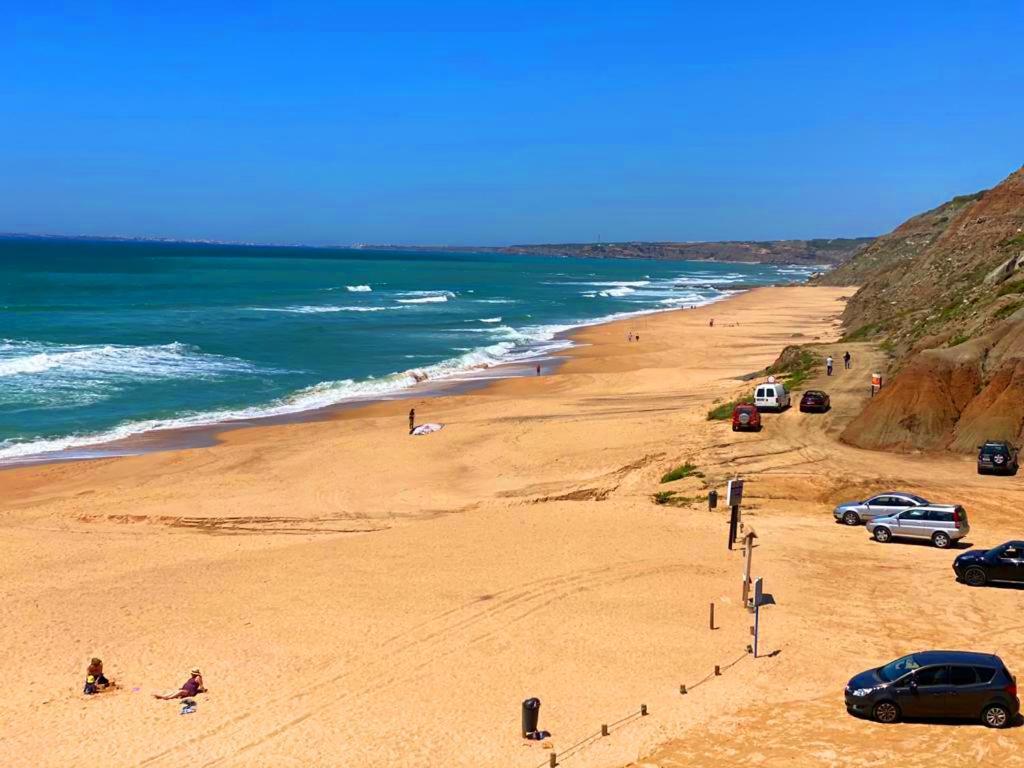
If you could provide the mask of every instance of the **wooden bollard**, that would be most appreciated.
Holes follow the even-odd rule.
[[[687,688],[685,684],[681,684],[683,685],[680,685],[680,694],[685,695],[688,693]]]
[[[601,735],[604,736],[608,736],[609,734],[608,727],[606,724],[602,724],[601,729]]]
[[[715,607],[712,601],[709,608],[709,629],[714,630],[715,628],[715,616],[714,618],[715,611]]]
[[[719,665],[715,665],[714,668],[714,675],[716,676],[720,676],[721,674],[721,670]]]
[[[648,713],[646,704],[642,704],[640,708],[640,715],[643,716],[647,716]]]
[[[555,768],[556,765],[557,767],[557,758],[556,753],[552,752],[550,755],[550,764],[551,768]]]

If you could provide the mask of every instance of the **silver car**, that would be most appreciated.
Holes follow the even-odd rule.
[[[877,542],[888,543],[895,537],[902,537],[929,540],[938,548],[947,548],[953,542],[966,536],[970,530],[966,510],[961,505],[925,505],[911,508],[887,517],[876,517],[867,522],[866,528]]]
[[[833,514],[836,520],[849,525],[857,525],[874,517],[881,516],[888,516],[911,507],[929,505],[929,501],[917,495],[903,492],[884,492],[862,501],[855,501],[843,503],[835,507]]]

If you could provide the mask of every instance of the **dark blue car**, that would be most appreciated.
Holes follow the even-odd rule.
[[[845,690],[845,700],[848,711],[852,714],[871,718],[882,723],[894,723],[905,717],[913,718],[960,719],[980,720],[984,725],[994,728],[1008,727],[1019,715],[1016,681],[999,657],[990,654],[956,651],[927,651],[906,656],[880,667],[860,673],[851,679]]]
[[[953,568],[957,578],[970,586],[982,586],[990,582],[1009,582],[1024,583],[1024,541],[1011,541],[988,550],[973,550],[962,554],[953,561]]]

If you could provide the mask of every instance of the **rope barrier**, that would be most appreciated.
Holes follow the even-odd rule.
[[[602,726],[601,730],[584,738],[560,752],[552,752],[546,760],[535,768],[545,768],[560,765],[561,761],[581,750],[586,746],[600,738],[609,735],[612,729],[642,717],[648,714],[647,705],[641,705],[640,709],[625,716],[616,721]],[[680,687],[680,693],[685,694],[735,666],[750,655],[749,650],[725,665],[716,665],[714,671],[692,685],[687,686],[683,683]]]

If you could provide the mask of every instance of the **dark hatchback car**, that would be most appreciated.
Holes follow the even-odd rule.
[[[822,413],[827,412],[830,408],[830,398],[828,394],[822,391],[816,390],[809,390],[804,392],[801,398],[799,406],[800,413],[815,412]]]
[[[1014,582],[1024,584],[1024,541],[1012,541],[988,550],[969,551],[959,556],[954,560],[953,567],[957,579],[971,586],[982,586],[990,582]]]
[[[988,441],[980,446],[977,463],[977,474],[1016,474],[1019,469],[1019,452],[1017,448],[1009,443],[1002,441]]]
[[[868,717],[882,723],[895,723],[903,717],[946,719],[979,719],[984,725],[994,728],[1005,728],[1016,720],[1020,708],[1015,680],[999,657],[989,654],[955,651],[926,651],[905,656],[881,667],[863,672],[851,679],[845,690],[846,707],[850,713]]]

